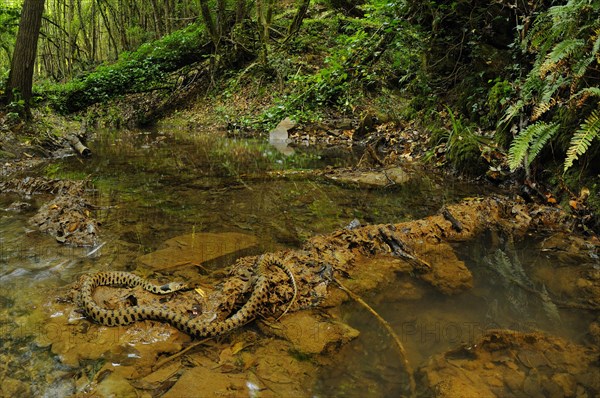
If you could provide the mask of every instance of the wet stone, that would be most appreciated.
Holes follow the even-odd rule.
[[[525,373],[518,371],[504,371],[504,382],[508,388],[511,392],[516,393],[523,390],[523,384],[525,377]]]
[[[407,183],[410,179],[410,175],[400,167],[387,168],[389,169],[357,171],[359,170],[346,170],[336,171],[329,174],[325,175],[326,178],[344,185],[355,185],[366,188],[377,188],[384,187],[395,184],[402,184]]]
[[[268,332],[272,333],[289,341],[292,345],[295,351],[307,355],[327,353],[338,349],[343,345],[357,337],[361,332],[341,322],[333,320],[322,320],[318,315],[314,315],[307,311],[303,311],[289,315],[281,319],[277,327],[268,329]]]
[[[141,265],[155,269],[168,269],[183,266],[188,266],[193,265],[198,266],[207,261],[211,260],[246,249],[250,248],[258,244],[258,239],[253,236],[241,233],[227,232],[225,233],[199,233],[183,235],[172,238],[166,241],[164,248],[140,257],[138,260]]]
[[[202,366],[198,366],[186,370],[169,391],[162,395],[163,398],[177,398],[193,396],[214,397],[229,397],[252,396],[250,391],[252,387],[247,385],[246,380],[246,376],[242,374],[229,373],[225,374],[217,370],[212,370]]]
[[[600,369],[597,362],[599,352],[589,347],[578,345],[557,337],[536,333],[521,333],[497,330],[488,332],[474,347],[474,356],[462,359],[455,359],[451,362],[443,360],[445,356],[437,356],[419,371],[424,377],[424,384],[429,386],[435,397],[485,396],[489,390],[497,397],[553,397],[576,396],[578,387],[582,387],[582,391],[600,391]],[[466,384],[483,394],[465,395],[465,391],[460,389]],[[499,362],[498,358],[507,358],[504,362]],[[490,361],[494,362],[497,366],[489,366]],[[509,359],[514,357],[514,362]]]
[[[549,364],[547,359],[543,353],[534,351],[525,350],[518,353],[518,357],[521,362],[526,366],[530,368],[538,368],[542,366],[546,366]]]
[[[6,377],[2,380],[1,385],[2,385],[1,392],[4,396],[8,397],[13,396],[13,397],[26,396],[30,396],[30,388],[28,384],[16,379]]]

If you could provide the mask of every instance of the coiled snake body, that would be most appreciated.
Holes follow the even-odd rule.
[[[172,283],[160,286],[148,282],[139,276],[126,272],[101,272],[86,278],[82,286],[79,301],[86,315],[101,324],[109,326],[127,325],[137,321],[146,320],[154,320],[167,322],[184,332],[197,338],[215,336],[225,333],[243,325],[254,319],[262,307],[268,300],[269,281],[265,272],[269,265],[274,265],[284,270],[290,279],[294,290],[294,295],[284,313],[285,314],[297,297],[297,286],[293,274],[289,268],[279,261],[269,257],[259,259],[258,276],[251,295],[247,302],[232,316],[224,320],[212,323],[203,322],[174,311],[150,306],[136,306],[123,309],[110,310],[101,307],[93,300],[93,292],[96,287],[101,286],[115,285],[132,287],[141,286],[146,290],[156,294],[167,294],[187,288],[183,283]]]

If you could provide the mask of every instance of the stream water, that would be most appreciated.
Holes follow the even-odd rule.
[[[401,222],[435,213],[446,203],[485,193],[485,188],[415,172],[409,183],[377,189],[362,189],[334,183],[310,171],[330,167],[355,166],[362,154],[339,148],[300,148],[291,156],[282,155],[263,141],[229,139],[218,134],[153,131],[110,132],[102,130],[90,144],[95,155],[87,161],[72,157],[41,166],[35,174],[60,178],[89,178],[93,187],[90,193],[98,210],[96,216],[101,223],[101,237],[96,248],[75,248],[59,245],[50,237],[32,230],[27,221],[49,196],[40,195],[24,198],[14,194],[0,194],[0,378],[28,384],[34,396],[66,396],[74,393],[73,374],[77,371],[61,363],[58,357],[36,343],[39,308],[83,274],[101,269],[130,270],[135,258],[158,249],[164,241],[175,236],[197,232],[239,232],[259,237],[260,245],[245,254],[299,247],[307,237],[334,231],[357,219],[363,224]],[[398,300],[393,293],[398,287],[365,298],[394,328],[406,346],[410,361],[416,368],[430,357],[463,343],[472,344],[485,329],[543,330],[580,342],[591,316],[572,310],[548,310],[538,298],[513,290],[491,266],[506,257],[513,263],[520,262],[526,272],[532,264],[543,265],[546,257],[534,248],[535,241],[506,246],[505,251],[489,250],[489,236],[456,249],[474,274],[476,288],[455,298],[428,291],[417,301]],[[343,320],[362,332],[360,338],[345,346],[311,389],[315,396],[388,396],[405,392],[406,380],[389,336],[365,310],[353,304],[345,304],[340,313]],[[31,207],[18,212],[8,209],[15,201],[26,201]],[[231,264],[232,257],[213,261],[213,268]]]

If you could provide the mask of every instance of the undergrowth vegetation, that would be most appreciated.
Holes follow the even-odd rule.
[[[526,75],[513,83],[516,88],[511,104],[500,121],[500,129],[516,129],[516,137],[510,148],[509,163],[512,170],[520,166],[527,167],[551,145],[560,153],[564,153],[564,168],[565,173],[581,156],[588,154],[587,162],[598,155],[597,141],[600,136],[600,3],[577,0],[570,0],[566,4],[552,7],[538,16],[520,44],[523,51],[534,56],[533,66]],[[597,144],[591,149],[595,140]]]
[[[202,51],[204,27],[199,24],[192,24],[186,28],[175,32],[158,40],[143,44],[135,52],[122,52],[116,62],[99,66],[92,71],[63,84],[54,83],[38,87],[38,91],[49,98],[54,108],[60,112],[67,113],[79,111],[90,105],[130,93],[136,93],[153,90],[172,89],[164,84],[164,77],[168,73],[202,59]]]

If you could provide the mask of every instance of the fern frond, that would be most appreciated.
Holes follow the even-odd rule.
[[[573,164],[573,162],[586,152],[594,139],[600,137],[600,113],[595,109],[581,125],[579,130],[575,133],[571,139],[569,148],[567,151],[564,166],[565,173]]]
[[[533,141],[530,146],[528,160],[526,166],[529,166],[532,162],[542,150],[550,139],[558,132],[560,125],[556,123],[552,123],[548,125],[547,124],[547,128],[542,128],[536,131]]]
[[[587,87],[577,92],[572,98],[576,98],[580,96],[587,96],[587,97],[591,96],[595,96],[600,97],[600,88],[598,87]]]
[[[556,102],[552,97],[549,102],[537,104],[536,105],[533,110],[531,120],[534,121],[536,120],[546,112],[552,108],[556,103]]]
[[[581,50],[585,45],[585,41],[581,39],[565,39],[554,46],[552,50],[547,56],[544,62],[540,68],[540,72],[542,77],[546,75],[548,72],[555,71],[558,66],[559,62],[569,57],[579,50]]]
[[[512,171],[516,170],[523,162],[528,150],[534,135],[533,127],[537,125],[534,124],[519,133],[515,138],[511,144],[509,151],[508,162],[509,160],[509,166]]]
[[[595,59],[593,55],[588,55],[578,60],[572,68],[573,72],[573,74],[576,78],[580,78],[584,76],[587,71],[589,66]]]
[[[582,89],[575,94],[570,98],[570,101],[575,101],[577,108],[582,107],[589,97],[600,97],[600,88],[596,87],[587,87]]]
[[[523,164],[526,157],[528,156],[527,167],[539,153],[548,140],[558,131],[559,125],[555,123],[538,122],[529,126],[520,132],[515,138],[510,147],[508,157],[509,166],[512,172]]]
[[[542,89],[540,103],[551,103],[553,97],[559,89],[561,89],[567,80],[567,78],[563,76],[560,76],[552,82],[548,82]]]
[[[509,106],[505,112],[503,117],[499,120],[498,125],[498,127],[505,125],[511,122],[514,118],[520,114],[523,109],[525,104],[522,100],[518,100],[517,102]]]
[[[598,54],[600,50],[600,28],[594,30],[595,34],[590,38],[595,41],[594,42],[591,52],[592,55]]]

